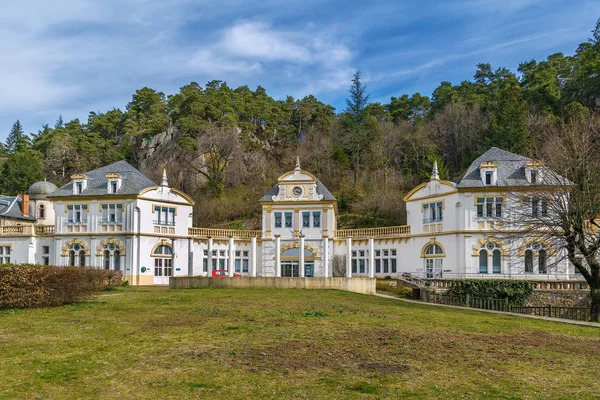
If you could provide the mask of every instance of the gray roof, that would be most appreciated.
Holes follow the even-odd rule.
[[[316,184],[317,194],[323,196],[322,199],[324,201],[335,201],[337,200],[321,182],[317,178]],[[278,195],[279,191],[279,184],[277,184],[271,188],[259,201],[261,202],[272,201],[272,197]]]
[[[29,195],[33,198],[43,198],[59,189],[57,186],[51,182],[45,181],[37,182],[31,185],[29,189]]]
[[[114,163],[83,174],[87,177],[87,188],[79,195],[73,195],[73,181],[70,182],[51,194],[49,197],[84,196],[118,196],[137,195],[144,189],[158,185],[125,161],[118,161]],[[116,194],[108,193],[107,189],[108,183],[106,175],[110,173],[118,173],[122,179],[121,185]]]
[[[526,178],[524,165],[533,160],[529,158],[494,147],[492,147],[472,163],[461,180],[458,183],[457,188],[473,188],[486,187],[481,178],[479,167],[483,162],[494,162],[498,164],[497,173],[497,181],[495,186],[500,187],[530,186],[532,185]]]
[[[30,216],[24,216],[22,212],[22,202],[20,197],[16,196],[8,196],[0,195],[0,217],[8,218],[23,219],[21,220],[35,221],[35,218]]]

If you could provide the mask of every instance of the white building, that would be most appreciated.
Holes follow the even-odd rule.
[[[216,270],[229,275],[310,277],[336,274],[371,276],[398,276],[405,273],[433,278],[474,277],[563,278],[576,272],[548,242],[531,237],[508,235],[509,207],[517,205],[534,213],[547,213],[544,196],[516,199],[511,195],[517,190],[538,190],[543,173],[542,166],[528,159],[493,147],[474,162],[458,183],[440,180],[435,166],[429,182],[419,185],[405,196],[409,225],[383,228],[337,230],[337,200],[315,176],[301,169],[298,162],[295,169],[281,176],[275,186],[259,200],[262,206],[262,230],[256,231],[202,228],[192,228],[193,199],[175,188],[169,188],[166,173],[158,186],[130,165],[122,161],[82,174],[73,175],[71,182],[60,189],[48,182],[39,182],[31,186],[29,195],[0,198],[0,258],[9,255],[3,262],[72,266],[89,266],[123,271],[125,278],[135,285],[166,284],[170,276],[210,275]]]

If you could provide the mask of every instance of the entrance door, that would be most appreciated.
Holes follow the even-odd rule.
[[[426,259],[426,278],[440,278],[442,277],[442,273],[443,259],[439,258],[434,259],[428,258],[430,259]]]
[[[169,279],[172,275],[172,259],[168,258],[155,258],[154,279],[154,284],[159,285],[169,285]]]

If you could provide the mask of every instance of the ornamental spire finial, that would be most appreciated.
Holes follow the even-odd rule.
[[[168,182],[167,177],[166,168],[164,168],[162,177],[161,186],[166,187],[168,187]]]
[[[295,169],[297,170],[301,170],[299,156],[298,155],[296,161],[296,165]]]
[[[432,171],[431,180],[439,180],[439,174],[438,170],[437,161],[434,161],[433,169]]]

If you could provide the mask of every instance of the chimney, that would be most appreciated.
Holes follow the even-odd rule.
[[[30,198],[28,194],[19,194],[18,196],[21,198],[22,202],[21,206],[22,210],[22,214],[25,216],[29,216],[29,202]]]

